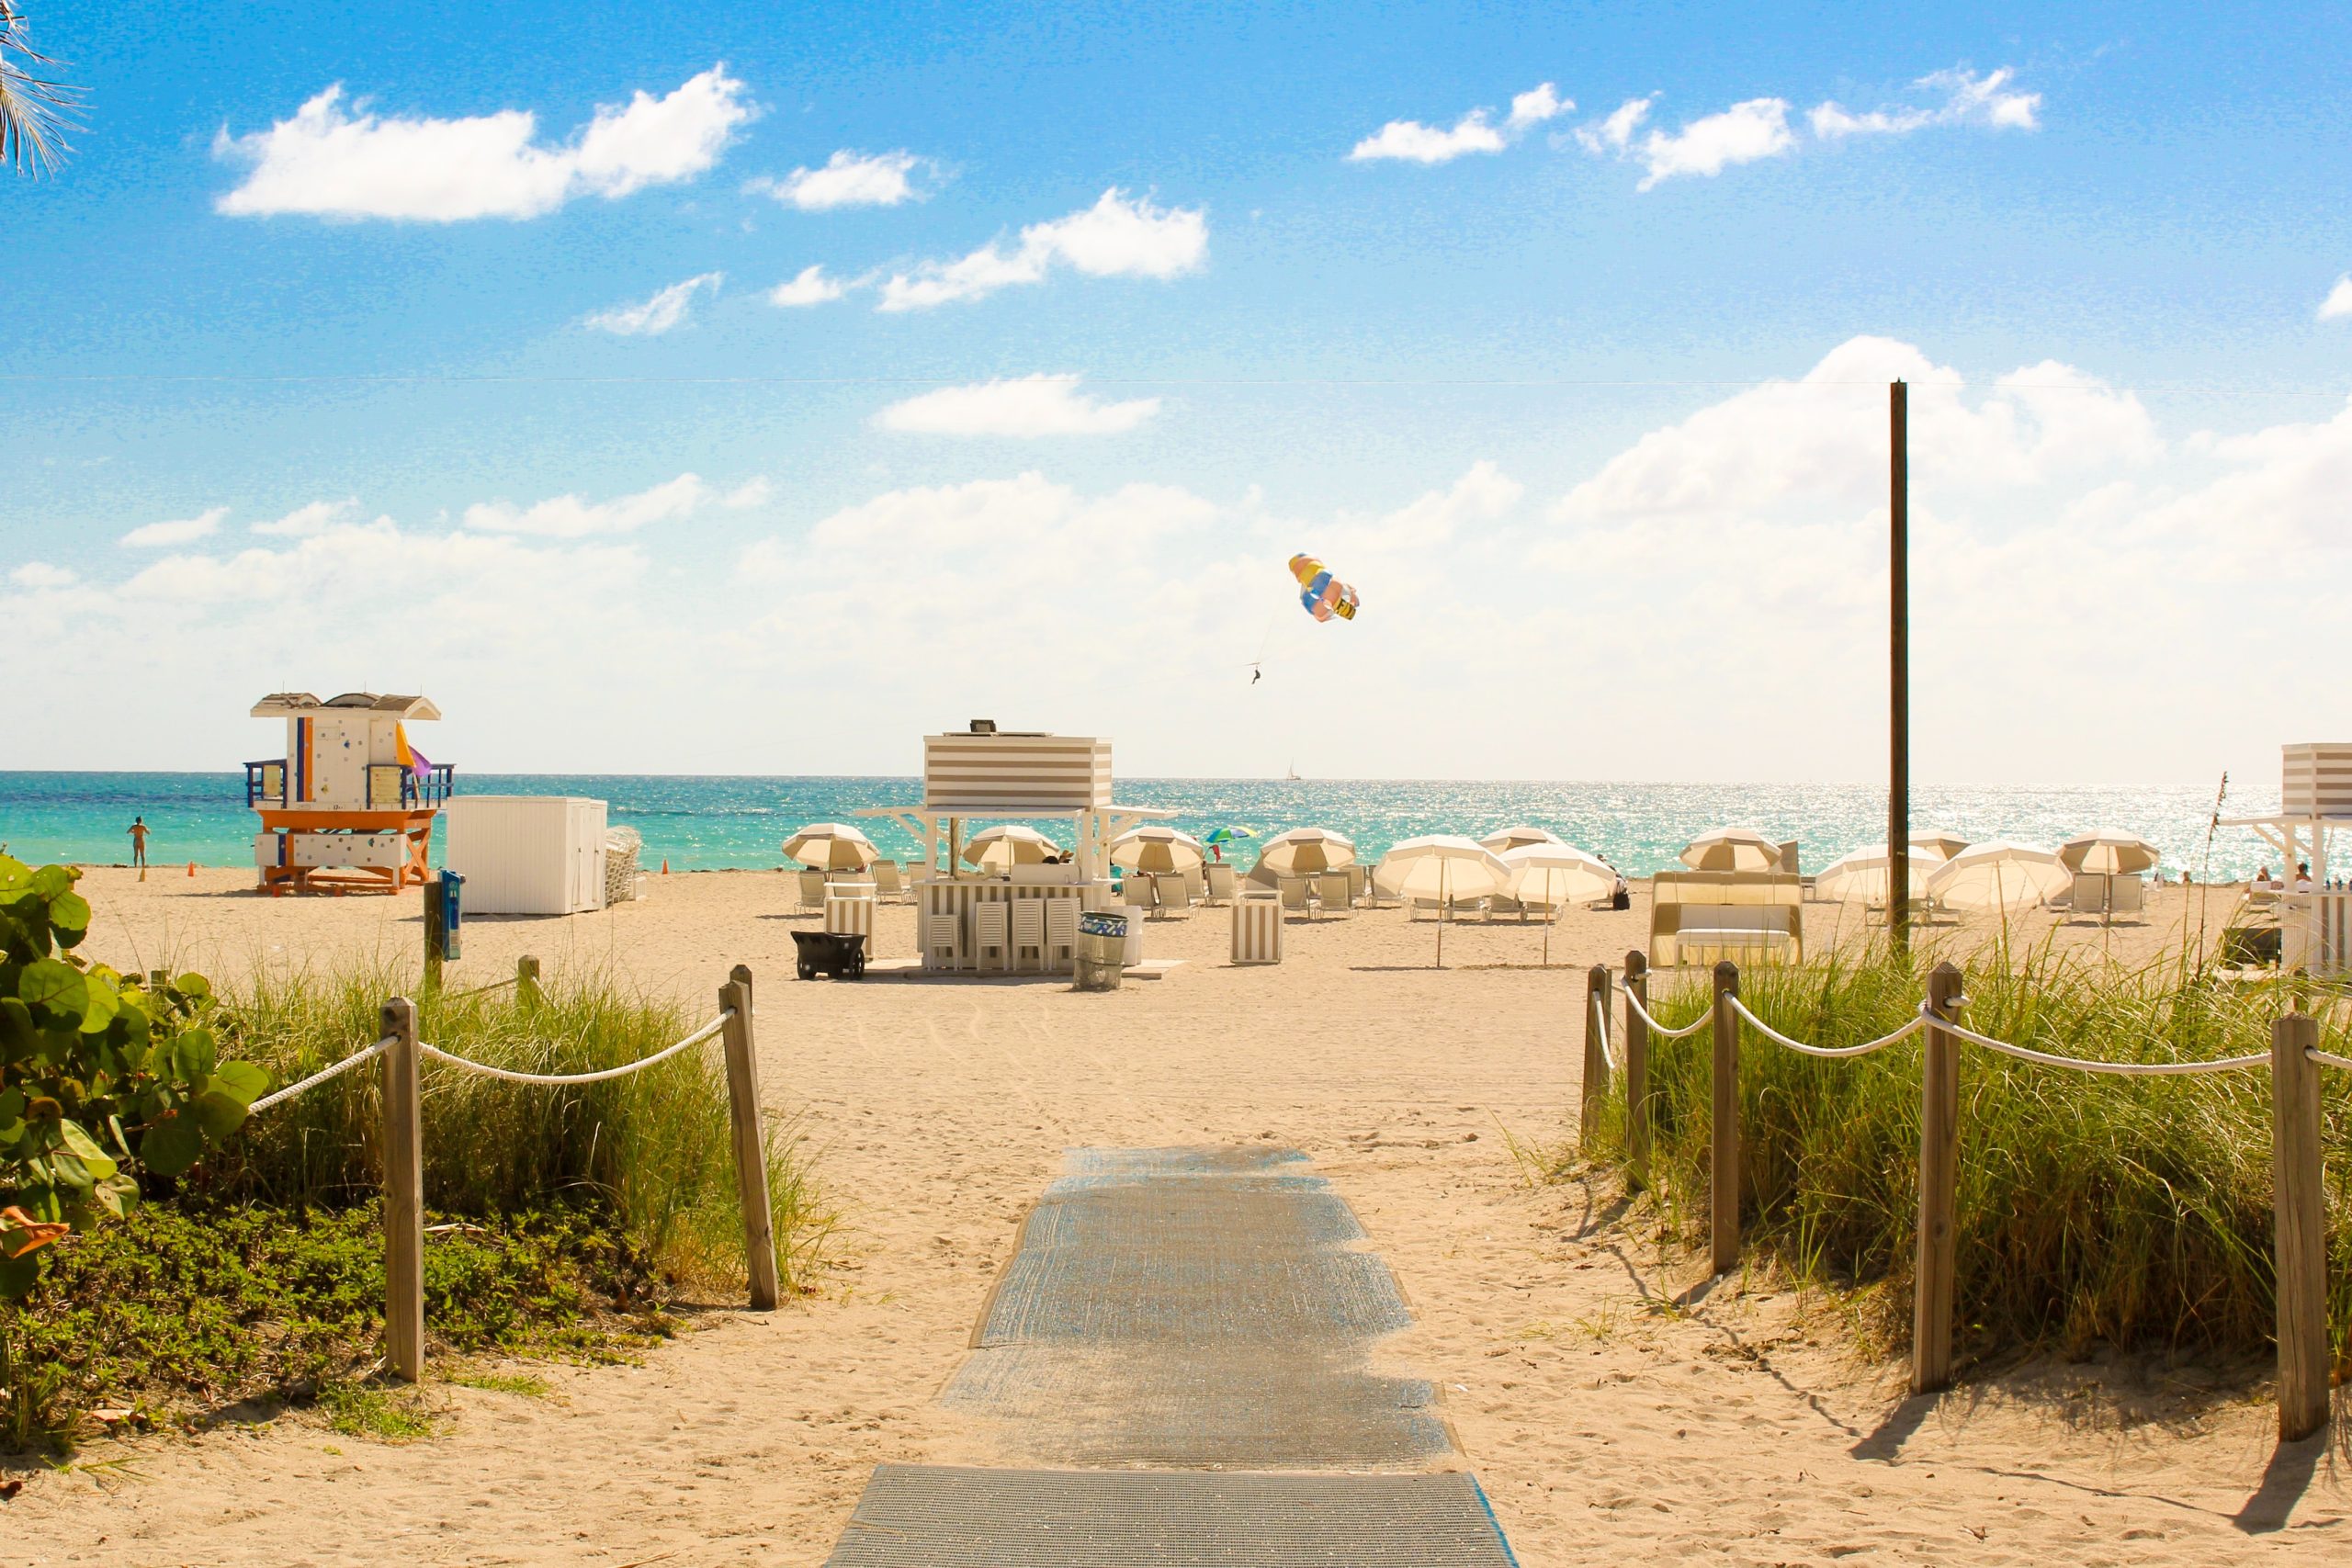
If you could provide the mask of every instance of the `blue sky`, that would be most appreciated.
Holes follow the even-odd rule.
[[[853,771],[911,766],[914,735],[976,713],[1119,736],[1123,762],[1148,772],[1340,773],[1867,778],[1876,761],[1877,386],[1898,372],[1948,384],[1917,417],[1919,527],[1945,595],[1923,611],[1922,706],[1946,714],[1927,761],[1947,778],[2200,779],[2332,722],[2327,682],[2290,671],[2244,697],[2247,660],[2312,661],[2246,607],[2280,588],[2278,556],[2331,566],[2352,458],[2352,290],[2342,96],[2352,25],[2341,9],[1423,6],[639,6],[616,20],[561,6],[233,7],[190,29],[184,8],[35,3],[34,39],[88,90],[85,128],[55,179],[0,179],[15,304],[0,408],[15,460],[0,505],[0,611],[56,633],[54,725],[20,765],[211,766],[251,748],[242,707],[269,685],[424,684],[448,711],[448,747],[481,767]],[[1357,580],[1367,611],[1354,626],[1316,627],[1295,609],[1281,562],[1306,548]],[[167,669],[174,696],[152,728],[96,732],[70,722],[77,700],[147,705]],[[2142,739],[2085,748],[2079,711],[2121,708]],[[1692,749],[1691,723],[1735,671],[1742,714]]]

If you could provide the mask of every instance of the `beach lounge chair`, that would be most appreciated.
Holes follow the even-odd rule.
[[[1159,908],[1158,890],[1150,874],[1137,872],[1127,874],[1119,886],[1118,896],[1128,905],[1151,917]]]
[[[1350,900],[1351,907],[1363,904],[1372,891],[1369,868],[1360,864],[1351,864],[1344,869],[1350,884]]]
[[[2144,911],[2145,885],[2139,874],[2117,874],[2109,879],[2109,917],[2128,914],[2137,917]]]
[[[1235,866],[1218,862],[1204,868],[1204,902],[1210,904],[1229,904],[1235,896],[1237,886],[1237,872]]]
[[[926,964],[933,968],[959,969],[966,960],[961,920],[953,912],[925,916],[922,920],[923,951]]]
[[[1012,966],[1022,967],[1022,957],[1024,953],[1035,953],[1036,967],[1043,968],[1046,963],[1046,900],[1034,897],[1015,899],[1012,904],[1011,953]]]
[[[1305,875],[1281,876],[1278,883],[1282,908],[1286,912],[1306,913],[1312,918],[1314,910],[1310,901],[1313,890],[1313,878]]]
[[[1074,965],[1080,901],[1073,897],[1056,897],[1041,900],[1046,906],[1046,954],[1049,964],[1056,968]]]
[[[1487,899],[1487,918],[1490,922],[1499,915],[1510,915],[1523,924],[1526,919],[1526,907],[1521,900],[1504,896],[1495,895]]]
[[[1350,882],[1344,871],[1321,873],[1315,879],[1316,900],[1324,911],[1346,912],[1351,907],[1351,894]]]
[[[799,905],[803,911],[821,913],[827,897],[827,883],[825,874],[820,870],[806,869],[798,872],[798,888]]]
[[[2106,914],[2108,906],[2107,899],[2109,878],[2101,874],[2076,873],[2074,877],[2068,905],[2071,911],[2078,915],[2093,916]]]
[[[902,876],[900,867],[897,863],[888,860],[876,862],[873,869],[878,897],[896,899],[906,897],[910,890]]]
[[[1801,962],[1804,956],[1801,877],[1781,872],[1681,872],[1657,874],[1652,880],[1650,964],[1659,968],[1715,962],[1725,957],[1741,964],[1762,960]]]
[[[1008,972],[1012,967],[1008,906],[1005,902],[993,900],[977,903],[972,909],[972,950],[974,969],[985,971],[992,954]]]
[[[1206,899],[1205,868],[1201,865],[1184,868],[1182,874],[1186,891],[1188,905],[1204,903]]]
[[[1189,912],[1192,900],[1188,878],[1183,873],[1163,873],[1154,875],[1163,914],[1174,912]]]

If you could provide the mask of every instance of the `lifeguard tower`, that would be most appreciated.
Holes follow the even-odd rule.
[[[247,803],[261,818],[254,848],[263,889],[275,893],[319,890],[397,892],[427,876],[434,820],[451,792],[452,767],[429,762],[410,745],[405,724],[440,718],[439,710],[424,696],[348,693],[323,701],[305,692],[266,695],[251,709],[251,717],[286,720],[285,756],[245,763]]]
[[[2216,826],[2250,828],[2281,856],[2281,874],[2291,890],[2276,898],[2283,970],[2331,979],[2352,972],[2352,890],[2328,891],[2330,830],[2352,829],[2352,743],[2305,742],[2282,747],[2281,811],[2274,816],[2221,819]],[[2292,892],[2298,863],[2309,863],[2311,892]]]

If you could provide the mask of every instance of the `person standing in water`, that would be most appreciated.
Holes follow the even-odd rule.
[[[131,840],[132,865],[144,872],[147,865],[146,847],[149,830],[143,823],[143,817],[135,817],[133,824],[126,830]]]

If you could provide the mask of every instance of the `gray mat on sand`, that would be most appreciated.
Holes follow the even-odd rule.
[[[1033,1211],[975,1336],[976,1351],[942,1395],[946,1406],[1007,1421],[1007,1448],[1028,1461],[1088,1465],[1204,1465],[1267,1469],[1412,1469],[1453,1450],[1428,1382],[1375,1374],[1366,1365],[1373,1341],[1411,1323],[1393,1277],[1378,1258],[1357,1248],[1365,1237],[1351,1211],[1292,1150],[1257,1147],[1078,1151]]]
[[[877,1467],[828,1568],[1509,1568],[1514,1561],[1474,1479],[1464,1473],[1398,1475],[1262,1475],[1196,1472],[1013,1471],[888,1465]]]

